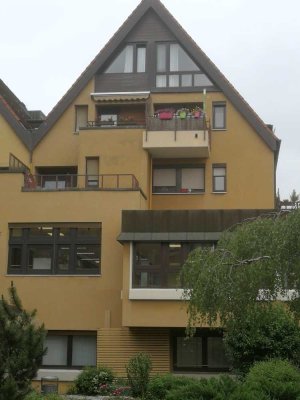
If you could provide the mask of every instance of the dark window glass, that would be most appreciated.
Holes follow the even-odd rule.
[[[22,228],[12,228],[11,230],[10,228],[10,233],[11,237],[22,237],[23,233],[23,232]]]
[[[51,271],[52,267],[52,262],[53,250],[52,246],[46,245],[30,245],[28,248],[28,267],[32,272],[39,271]]]
[[[176,337],[176,346],[177,362],[176,364],[177,368],[202,368],[202,338],[200,337],[184,338],[186,337]]]
[[[30,238],[43,237],[51,237],[53,233],[53,229],[52,226],[41,226],[37,227],[33,227],[29,229],[29,236]]]
[[[224,371],[228,370],[230,366],[228,361],[226,358],[222,336],[222,332],[220,331],[209,329],[197,329],[195,335],[190,338],[186,337],[183,330],[177,330],[173,332],[173,368],[177,371]]]
[[[161,246],[157,243],[140,243],[136,244],[136,265],[138,265],[142,267],[145,266],[155,266],[160,265]]]
[[[58,246],[58,252],[57,267],[60,272],[66,272],[69,270],[70,266],[70,246],[62,245],[63,246]]]
[[[134,244],[134,258],[132,276],[132,288],[177,288],[182,287],[180,280],[180,273],[182,266],[187,258],[189,252],[195,248],[206,244],[205,242],[201,243],[177,242],[159,242],[153,243],[142,242]],[[211,241],[208,245],[212,246]]]
[[[214,103],[213,106],[213,129],[225,129],[226,127],[226,104],[224,103]]]
[[[228,368],[228,361],[226,358],[224,346],[222,337],[208,337],[207,340],[207,364],[208,368]]]
[[[96,274],[100,273],[100,261],[101,229],[96,227],[96,224],[83,224],[77,227],[72,225],[53,226],[48,225],[34,226],[27,225],[22,228],[18,228],[21,232],[13,228],[10,229],[9,250],[9,259],[8,272],[12,273],[35,274]]]
[[[19,247],[12,246],[11,248],[10,259],[10,267],[15,268],[21,268],[22,266],[22,249],[19,245]]]
[[[91,245],[78,245],[76,249],[76,268],[78,269],[85,270],[88,272],[90,270],[99,269],[100,259],[99,250],[99,246]]]

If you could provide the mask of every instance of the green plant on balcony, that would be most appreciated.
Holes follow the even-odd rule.
[[[192,108],[190,112],[193,117],[195,118],[199,118],[203,115],[203,111],[200,107],[196,105],[196,106]]]
[[[133,116],[127,115],[129,116],[124,116],[119,118],[119,124],[122,125],[135,125],[135,121]]]
[[[185,119],[187,116],[189,112],[189,109],[185,108],[180,108],[182,109],[177,110],[177,114],[180,119]]]

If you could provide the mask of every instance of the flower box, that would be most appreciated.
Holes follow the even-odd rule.
[[[173,113],[170,111],[162,111],[164,112],[160,112],[159,115],[159,119],[162,120],[169,120],[173,118]]]

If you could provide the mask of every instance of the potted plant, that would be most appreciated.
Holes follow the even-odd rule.
[[[189,111],[187,108],[181,108],[183,109],[179,109],[177,112],[178,115],[180,119],[184,119],[186,118]]]
[[[171,109],[161,109],[156,112],[159,118],[159,119],[164,120],[169,120],[173,118],[173,113],[175,112]]]
[[[192,116],[195,118],[200,118],[202,113],[202,111],[200,107],[199,106],[195,106],[191,111]]]

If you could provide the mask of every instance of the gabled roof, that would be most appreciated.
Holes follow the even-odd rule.
[[[27,130],[28,126],[28,119],[30,119],[30,116],[25,106],[5,84],[0,78],[0,113],[26,147],[29,149],[31,146],[31,138],[30,134]]]
[[[33,143],[33,147],[37,145],[47,133],[67,108],[83,89],[112,54],[114,50],[118,47],[138,22],[149,10],[153,10],[177,39],[180,44],[185,48],[195,61],[203,70],[215,83],[234,106],[248,122],[262,139],[277,156],[280,145],[280,140],[275,136],[271,130],[258,116],[249,105],[224,76],[215,65],[198,46],[163,5],[159,0],[143,0],[95,58],[50,113],[45,121],[37,131]]]

